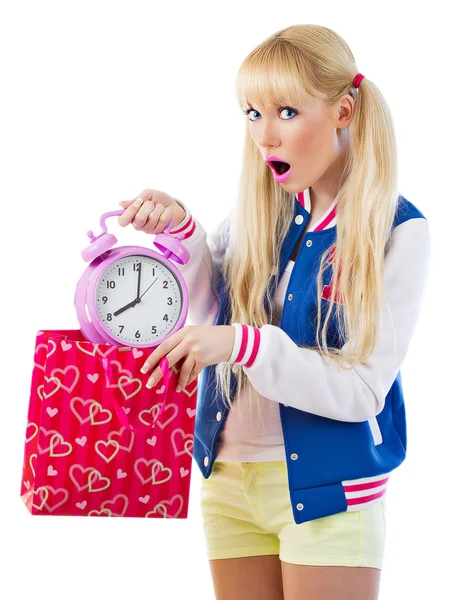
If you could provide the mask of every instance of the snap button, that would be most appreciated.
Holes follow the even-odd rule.
[[[221,411],[218,411],[216,417],[217,421],[220,421],[222,417],[222,415]]]
[[[298,456],[296,453],[292,453],[291,455],[291,459],[294,460],[295,460],[299,457]]]
[[[304,507],[305,506],[301,503],[298,503],[296,506],[296,507],[298,510],[302,510]]]
[[[204,461],[204,465],[207,467],[209,463],[209,459],[208,456],[205,456]]]
[[[307,240],[306,242],[306,246],[308,247],[312,246],[312,240]]]
[[[295,218],[295,223],[299,225],[303,223],[304,217],[301,215],[297,215]]]
[[[288,296],[288,300],[292,300],[293,296],[294,295],[290,293]]]

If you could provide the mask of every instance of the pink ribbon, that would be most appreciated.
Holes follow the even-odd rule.
[[[141,433],[146,433],[148,429],[150,429],[154,427],[159,417],[164,410],[168,395],[169,369],[167,357],[163,356],[159,364],[162,372],[164,383],[164,399],[161,407],[150,426],[139,426],[133,427],[129,422],[127,414],[122,408],[116,399],[112,393],[111,395],[111,401],[118,417],[122,425],[134,432]],[[108,377],[110,382],[109,367],[109,360],[105,357],[98,356]]]

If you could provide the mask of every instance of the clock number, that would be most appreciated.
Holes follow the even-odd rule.
[[[133,271],[135,271],[139,272],[141,269],[141,267],[142,263],[140,262],[138,263],[133,263]]]
[[[103,296],[102,299],[104,304],[107,302],[108,298],[107,296]]]
[[[166,289],[168,288],[168,281],[164,281],[163,284],[163,288]]]
[[[135,334],[135,336],[138,340],[140,337],[140,333],[138,329]]]
[[[107,321],[111,321],[112,319],[112,315],[111,313],[107,313]]]
[[[165,314],[163,318],[163,320],[168,321],[168,314]]]
[[[172,299],[172,297],[169,297],[168,300],[169,300],[168,304],[171,305],[173,304]]]
[[[123,325],[119,325],[119,326],[121,329],[119,333],[121,335],[123,331],[124,327]]]
[[[157,333],[156,326],[152,326],[152,332],[150,333],[155,334]]]
[[[124,267],[118,267],[118,275],[120,276],[124,276]]]
[[[114,289],[116,285],[115,282],[116,281],[110,280],[112,281],[107,281],[107,289],[112,288],[110,289]]]

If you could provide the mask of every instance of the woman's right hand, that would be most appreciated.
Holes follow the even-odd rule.
[[[124,227],[131,223],[136,230],[145,232],[154,235],[163,231],[166,227],[172,218],[172,230],[185,218],[186,213],[173,197],[168,194],[158,190],[149,189],[145,189],[133,200],[120,201],[119,205],[126,209],[124,213],[118,217],[118,222],[120,226]]]

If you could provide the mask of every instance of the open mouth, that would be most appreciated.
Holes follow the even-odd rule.
[[[285,161],[278,157],[274,156],[270,156],[264,158],[264,159],[272,171],[274,179],[278,183],[283,183],[288,180],[291,175],[292,169],[291,165]]]
[[[290,165],[287,162],[277,161],[274,160],[269,163],[272,167],[274,171],[281,175],[285,173],[290,169]]]

